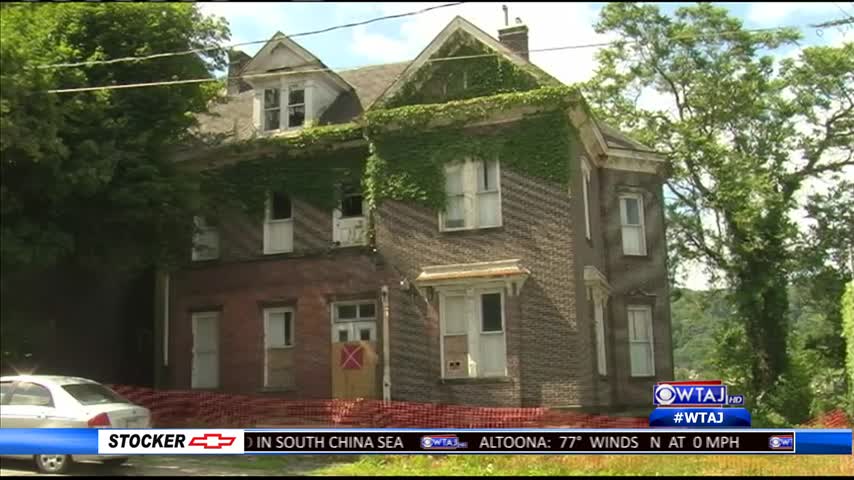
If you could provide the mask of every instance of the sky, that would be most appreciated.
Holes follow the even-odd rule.
[[[504,23],[503,4],[508,6],[511,26],[518,17],[529,29],[529,49],[535,49],[605,42],[612,38],[595,33],[593,26],[604,3],[469,3],[435,10],[418,15],[381,21],[362,26],[294,39],[334,70],[340,70],[376,64],[412,60],[458,14],[495,37]],[[417,10],[450,2],[378,2],[354,3],[315,2],[250,3],[200,2],[200,7],[205,13],[224,17],[229,23],[232,35],[231,44],[268,39],[278,31],[288,35]],[[801,46],[778,50],[775,54],[785,57],[796,56],[800,48],[812,45],[840,45],[854,40],[854,30],[851,26],[816,29],[810,25],[854,15],[854,2],[713,2],[727,8],[749,28],[765,28],[781,26],[799,26],[804,37]],[[566,84],[588,80],[594,72],[596,48],[531,53],[531,61]],[[702,268],[695,264],[684,271],[678,282],[688,288],[703,289],[712,286]],[[664,13],[670,13],[687,2],[658,3]],[[804,186],[803,192],[827,190],[826,183],[816,182]],[[239,48],[252,55],[264,45],[260,43]],[[661,98],[651,94],[641,100],[655,105]],[[808,224],[800,212],[796,220],[802,227]]]

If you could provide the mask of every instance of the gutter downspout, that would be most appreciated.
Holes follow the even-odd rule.
[[[169,320],[170,298],[170,274],[166,272],[164,282],[164,299],[163,303],[164,307],[163,316],[163,366],[168,366],[169,362]]]
[[[385,284],[381,289],[381,294],[383,313],[382,335],[383,337],[383,401],[391,401],[391,396],[390,358],[389,319],[389,315],[390,309],[388,296],[389,290]]]

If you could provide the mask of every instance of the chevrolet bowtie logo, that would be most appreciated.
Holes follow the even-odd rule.
[[[214,433],[209,433],[202,436],[195,437],[190,440],[189,446],[200,446],[206,449],[218,449],[232,445],[236,439],[236,437],[223,437],[220,433],[212,434]]]

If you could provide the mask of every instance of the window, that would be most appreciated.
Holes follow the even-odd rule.
[[[286,220],[291,218],[292,214],[292,208],[289,196],[281,192],[273,192],[271,195],[271,199],[270,220]]]
[[[28,382],[19,382],[12,395],[9,401],[9,405],[30,406],[53,407],[52,395],[49,390],[43,386]]]
[[[361,217],[364,215],[363,208],[363,195],[361,191],[358,187],[351,184],[345,184],[342,188],[341,212],[342,217]]]
[[[284,308],[269,308],[264,310],[264,335],[265,357],[265,368],[264,383],[265,387],[289,387],[293,385],[294,378],[293,373],[293,364],[294,360],[292,349],[294,345],[294,312],[292,308],[282,307]]]
[[[208,224],[206,220],[202,217],[196,216],[194,219],[195,230],[192,253],[192,260],[196,261],[211,260],[219,257],[220,243],[219,234],[216,228]]]
[[[13,384],[11,381],[0,382],[0,404],[4,405],[8,403],[9,398],[8,397],[12,390]]]
[[[445,166],[445,177],[446,205],[444,211],[440,213],[440,226],[443,231],[495,227],[502,225],[499,162],[494,160],[484,161],[475,161],[467,160],[466,162]]]
[[[219,388],[219,312],[214,311],[192,313],[193,351],[191,381],[192,388]]]
[[[264,224],[264,254],[271,254],[291,252],[293,249],[293,210],[290,197],[286,193],[280,192],[273,192],[269,194],[267,203],[266,218]]]
[[[287,348],[293,346],[293,310],[288,308],[274,308],[265,310],[265,340],[267,348]]]
[[[621,231],[622,235],[623,251],[625,255],[646,255],[644,220],[644,210],[643,199],[640,194],[625,194],[620,196]]]
[[[305,89],[301,87],[292,87],[288,89],[288,128],[293,128],[300,127],[304,124],[306,111],[305,93]]]
[[[260,89],[256,91],[255,105],[256,117],[255,121],[256,127],[265,132],[273,132],[281,130],[299,128],[304,126],[307,116],[308,108],[310,104],[310,94],[307,85],[283,85],[279,87]]]
[[[581,163],[583,176],[582,183],[582,190],[584,207],[585,229],[586,239],[591,240],[590,213],[590,203],[589,199],[590,181],[590,176],[591,174],[588,162],[586,158],[582,156]]]
[[[281,90],[277,88],[272,89],[264,89],[264,114],[263,118],[264,124],[264,131],[278,130],[280,128],[281,116],[281,102],[280,98]]]
[[[87,383],[81,384],[63,385],[63,389],[73,397],[83,406],[87,406],[105,404],[128,404],[132,402],[122,397],[115,392],[102,385],[94,383]]]
[[[448,291],[440,293],[440,314],[442,334],[442,374],[445,378],[489,377],[506,375],[506,352],[503,295],[501,290],[471,289],[467,291]]]
[[[333,330],[333,341],[338,343],[357,341],[376,341],[376,302],[372,301],[347,302],[335,303],[332,310]]]
[[[627,306],[629,334],[631,373],[632,376],[653,376],[655,371],[654,364],[653,330],[652,325],[652,310],[650,306]]]
[[[604,321],[604,302],[600,299],[594,298],[594,323],[596,339],[597,365],[599,375],[607,375],[607,364],[606,347]]]

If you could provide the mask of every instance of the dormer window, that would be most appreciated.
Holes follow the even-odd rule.
[[[265,132],[273,132],[303,127],[306,121],[309,104],[309,98],[307,94],[306,85],[301,83],[287,85],[277,88],[265,88],[256,90],[256,115],[257,126]]]
[[[264,89],[264,131],[278,130],[280,128],[281,118],[281,114],[280,89]]]
[[[288,128],[293,128],[302,126],[304,124],[306,108],[305,99],[305,89],[301,87],[290,87],[288,95]]]

